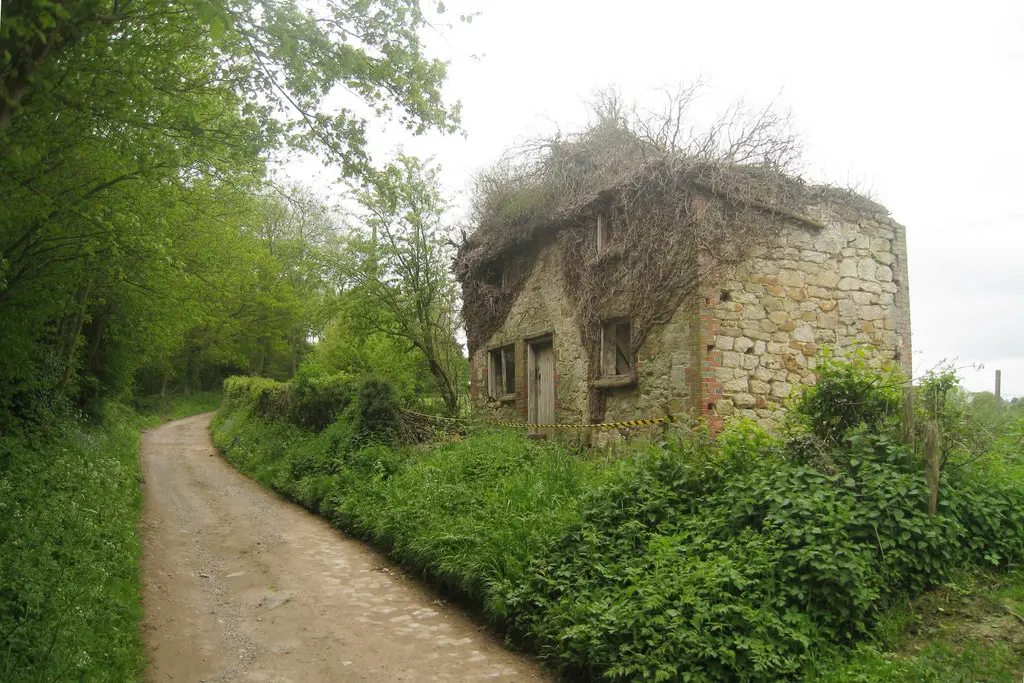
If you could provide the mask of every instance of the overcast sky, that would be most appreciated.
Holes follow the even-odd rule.
[[[965,385],[972,390],[993,389],[995,368],[1003,369],[1003,396],[1024,395],[1024,86],[1024,2],[763,2],[718,2],[566,0],[449,1],[445,21],[468,9],[481,11],[471,24],[431,32],[426,38],[433,55],[450,62],[447,97],[462,101],[465,137],[429,136],[412,141],[394,133],[377,138],[373,151],[380,161],[396,143],[443,166],[448,193],[462,204],[473,174],[523,137],[556,129],[571,131],[587,120],[584,102],[595,89],[615,84],[628,97],[642,100],[658,88],[701,78],[709,85],[696,113],[719,111],[740,97],[757,106],[772,102],[791,111],[806,145],[806,178],[857,184],[889,208],[895,219],[907,226],[915,375],[944,359],[959,358],[958,365],[984,363],[984,370],[962,369]],[[332,175],[308,162],[289,166],[289,174],[324,191]]]

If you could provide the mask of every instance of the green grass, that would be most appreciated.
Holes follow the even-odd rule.
[[[160,422],[180,419],[194,415],[217,410],[221,404],[222,392],[199,391],[186,394],[177,394],[162,399],[158,396],[143,397],[138,399],[138,412],[147,417],[156,419]]]
[[[1024,671],[1024,623],[1016,615],[1024,615],[1024,572],[996,573],[975,569],[965,569],[954,574],[955,579],[943,586],[912,599],[902,598],[885,610],[870,641],[851,649],[835,649],[819,654],[807,680],[813,683],[837,683],[849,681],[915,682],[978,681],[1020,681]]]
[[[141,507],[138,449],[140,420],[124,407],[108,407],[103,427],[85,427],[71,420],[55,420],[50,424],[0,436],[0,681],[128,681],[137,679],[143,667],[143,648],[138,626],[141,610],[138,560],[140,548],[137,526]]]

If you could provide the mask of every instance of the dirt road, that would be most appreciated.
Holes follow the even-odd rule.
[[[148,680],[163,683],[170,681],[537,681],[548,680],[529,659],[504,650],[489,633],[359,542],[342,536],[324,521],[276,497],[232,468],[213,450],[208,433],[209,414],[166,424],[143,434],[141,455],[144,484],[143,536],[144,628],[149,658]]]

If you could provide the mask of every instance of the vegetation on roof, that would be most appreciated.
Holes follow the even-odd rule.
[[[576,133],[535,140],[508,153],[477,179],[472,218],[475,228],[461,245],[454,268],[463,286],[464,315],[470,352],[478,348],[500,329],[530,273],[539,248],[555,240],[561,253],[566,293],[588,355],[590,379],[598,377],[600,320],[628,313],[632,321],[631,350],[640,348],[654,321],[669,318],[687,296],[715,273],[736,265],[771,238],[784,220],[815,229],[823,226],[807,213],[810,207],[839,203],[858,211],[885,212],[884,208],[847,190],[807,183],[799,174],[801,145],[786,115],[771,109],[752,111],[739,104],[702,131],[691,126],[686,115],[698,91],[696,85],[670,95],[665,111],[652,114],[627,106],[616,93],[601,93],[593,105],[593,123]],[[596,236],[598,215],[611,223],[614,239],[599,254]],[[604,410],[596,390],[590,401],[591,419],[599,419]]]

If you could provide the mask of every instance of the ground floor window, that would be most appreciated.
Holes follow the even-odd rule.
[[[489,361],[488,373],[489,383],[489,393],[491,397],[496,398],[515,393],[515,349],[514,344],[491,350],[488,355]]]
[[[601,338],[601,363],[602,375],[606,377],[626,375],[631,374],[633,370],[633,361],[630,349],[631,325],[629,320],[614,320],[603,323]]]

